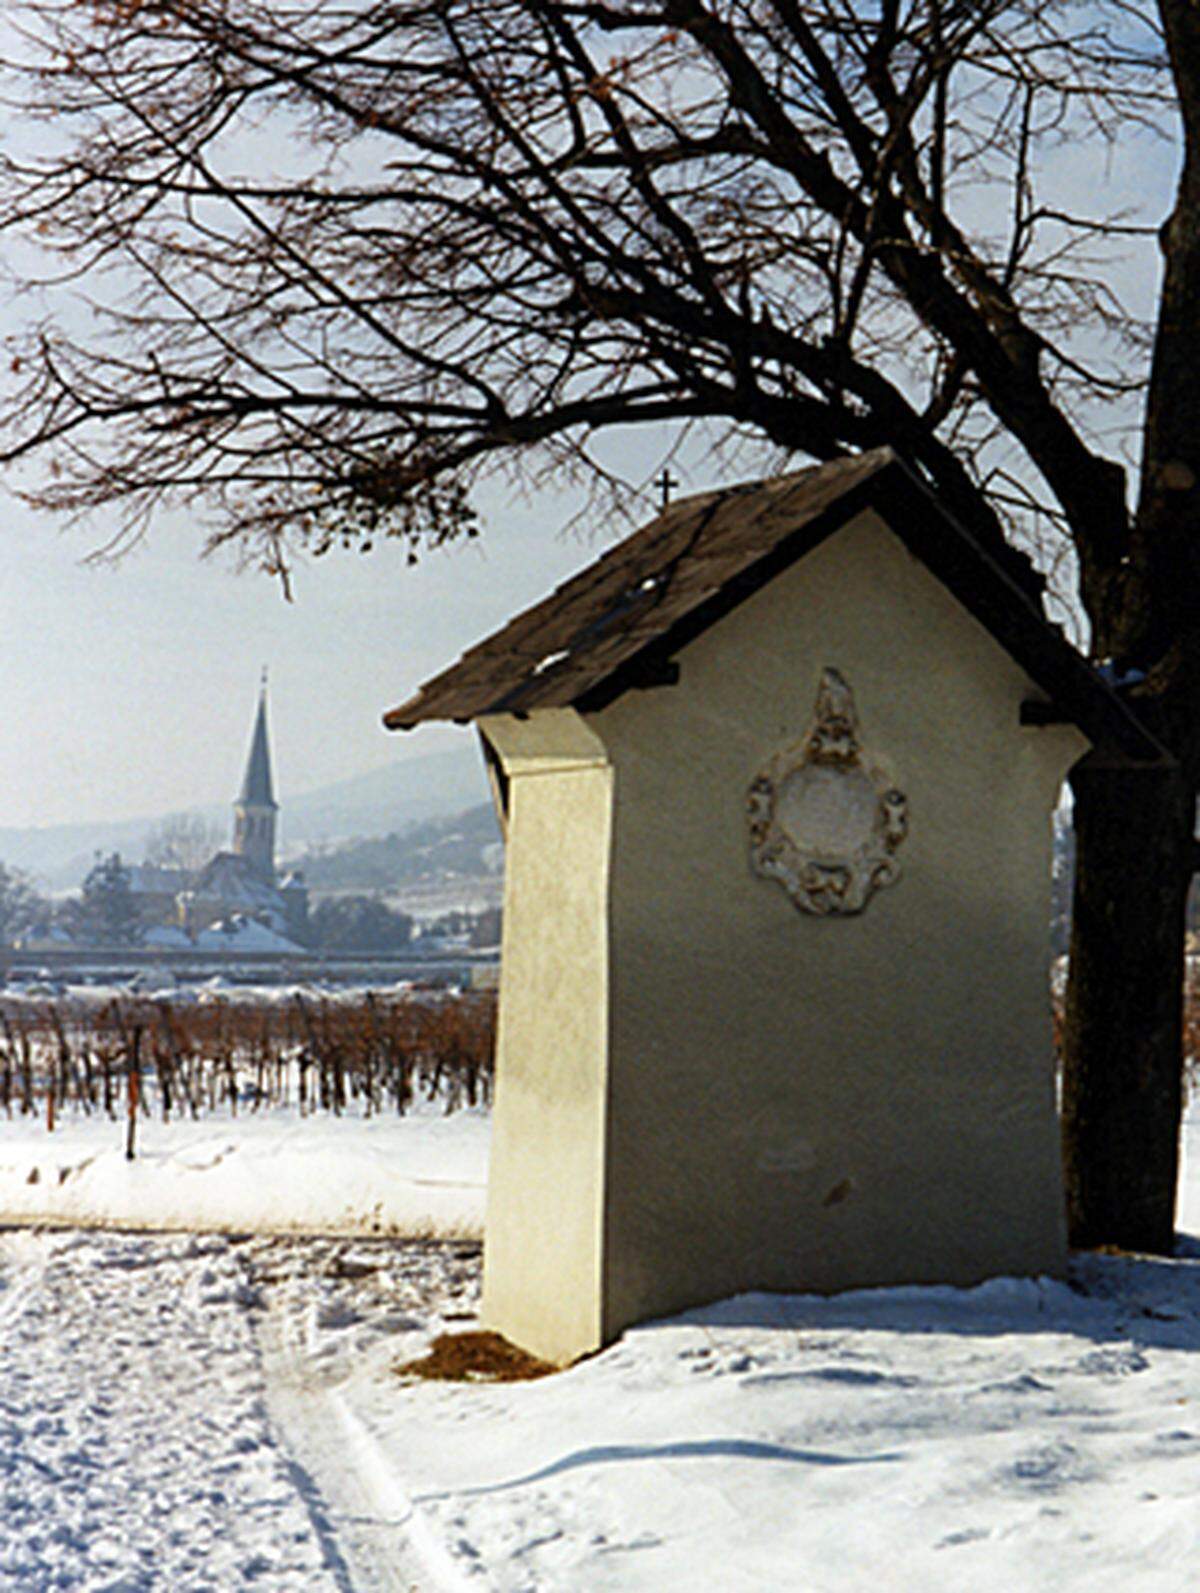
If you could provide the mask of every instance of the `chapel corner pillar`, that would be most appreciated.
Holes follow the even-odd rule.
[[[497,763],[505,811],[506,865],[495,1093],[485,1236],[483,1322],[543,1359],[564,1365],[602,1343],[609,1021],[609,883],[615,775],[603,743],[579,714],[569,708],[530,712],[529,716],[489,715],[479,726]]]

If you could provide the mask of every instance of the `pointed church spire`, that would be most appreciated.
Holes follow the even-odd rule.
[[[241,790],[234,804],[235,816],[233,851],[244,858],[262,878],[271,883],[275,880],[275,834],[278,805],[274,799],[267,725],[266,691],[267,681],[264,667],[250,749]]]
[[[263,669],[256,718],[243,782],[238,803],[275,807],[266,717],[266,668]]]

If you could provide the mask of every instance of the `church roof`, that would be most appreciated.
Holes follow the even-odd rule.
[[[250,749],[241,791],[237,800],[239,805],[275,808],[278,804],[274,802],[266,716],[266,697],[265,688],[260,695]]]
[[[987,550],[952,518],[915,473],[888,447],[796,473],[681,499],[489,638],[383,717],[388,729],[407,729],[427,720],[469,721],[490,714],[572,706],[584,711],[599,709],[632,687],[671,682],[674,672],[671,656],[864,509],[874,508],[909,549],[999,642],[1050,700],[1051,710],[1076,723],[1094,743],[1114,746],[1135,759],[1159,759],[1165,752],[1128,707],[1046,618],[1040,605],[1041,583],[1027,560],[1010,549]]]
[[[246,857],[228,850],[215,853],[196,878],[191,889],[197,897],[216,897],[230,906],[255,911],[281,907],[282,899],[276,888],[260,876]]]

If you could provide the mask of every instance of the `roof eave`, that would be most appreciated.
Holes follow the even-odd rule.
[[[1039,606],[945,509],[914,471],[891,451],[875,472],[851,487],[811,521],[803,525],[659,638],[573,698],[572,705],[585,712],[598,711],[641,683],[638,678],[656,661],[668,659],[865,509],[875,509],[911,551],[1029,674],[1030,678],[1099,749],[1114,749],[1137,763],[1172,763],[1172,756],[1131,709],[1045,617]],[[897,501],[908,513],[894,514]]]
[[[545,707],[573,707],[583,712],[598,712],[628,691],[669,680],[673,656],[859,513],[872,508],[946,589],[972,614],[1023,669],[1033,682],[1098,749],[1112,750],[1138,763],[1170,762],[1171,756],[1133,712],[1046,618],[1035,595],[1028,591],[949,514],[919,476],[889,448],[862,459],[863,472],[759,557],[614,666],[602,666],[581,686],[577,672],[563,677],[559,691],[552,676],[533,671],[489,700],[478,701],[457,722],[466,723],[500,712],[522,713]],[[429,701],[454,666],[382,717],[388,729],[409,729],[431,717]]]

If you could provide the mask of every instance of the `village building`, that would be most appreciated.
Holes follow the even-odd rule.
[[[485,1249],[484,1319],[519,1344],[560,1363],[609,1341],[629,1323],[745,1290],[838,1290],[904,1282],[970,1284],[990,1275],[1061,1270],[1065,1237],[1048,984],[1052,816],[1066,772],[1085,755],[1151,762],[1164,755],[1118,696],[1046,620],[1033,568],[1011,549],[984,549],[889,449],[780,478],[682,499],[384,717],[396,729],[442,718],[479,728],[507,841],[497,1075]]]
[[[186,870],[179,867],[144,862],[139,864],[126,864],[130,890],[136,902],[140,920],[147,924],[172,924],[177,918],[179,893],[187,888],[190,876]]]
[[[230,849],[218,851],[194,876],[182,870],[140,865],[129,871],[144,923],[151,926],[173,926],[182,932],[180,945],[200,941],[211,950],[248,938],[232,933],[238,923],[256,924],[272,933],[271,949],[285,948],[303,938],[308,918],[308,896],[302,873],[292,872],[279,879],[276,861],[276,836],[279,805],[275,799],[268,727],[265,679],[260,690],[243,779],[234,807],[234,822]],[[206,933],[219,924],[227,931],[216,939]],[[251,937],[256,945],[267,946],[267,939]]]

